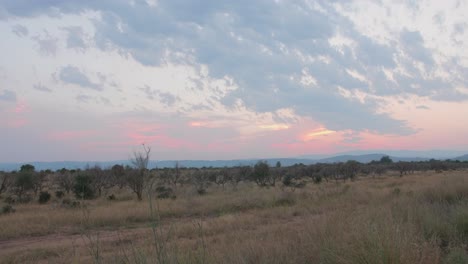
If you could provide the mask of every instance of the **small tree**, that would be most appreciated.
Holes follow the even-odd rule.
[[[191,174],[191,177],[190,177],[193,184],[196,187],[196,191],[198,192],[198,194],[202,195],[206,193],[206,188],[208,187],[209,179],[210,175],[205,171],[199,169],[195,169]]]
[[[214,183],[218,184],[216,185],[221,185],[223,190],[225,190],[225,184],[232,180],[232,175],[230,171],[227,167],[225,167],[219,171],[216,171],[214,174]]]
[[[0,195],[4,192],[5,192],[9,189],[13,182],[12,181],[12,174],[8,173],[0,172]]]
[[[251,175],[254,182],[259,186],[267,186],[270,180],[270,169],[268,163],[264,161],[258,161],[255,165],[253,171],[252,175]]]
[[[176,162],[174,168],[172,172],[168,174],[170,182],[173,186],[175,188],[177,188],[177,184],[178,184],[181,178],[181,171],[178,160]]]
[[[380,159],[380,163],[388,164],[393,163],[393,160],[388,156],[384,156]]]
[[[20,171],[20,172],[16,174],[14,185],[14,191],[20,200],[22,199],[23,195],[29,191],[33,190],[34,186],[33,172],[27,171]]]
[[[352,160],[350,160],[345,163],[341,165],[341,172],[346,180],[348,177],[349,179],[354,180],[358,172],[360,167],[360,163],[356,161]]]
[[[35,167],[33,165],[29,164],[25,164],[21,166],[20,171],[21,172],[33,172],[35,171]]]
[[[147,173],[148,175],[147,169],[150,157],[151,147],[146,147],[143,143],[143,152],[134,152],[134,156],[131,160],[132,165],[133,164],[135,171],[130,171],[129,175],[127,175],[127,182],[129,186],[136,195],[138,200],[141,201],[145,183],[147,180]]]
[[[61,188],[64,189],[68,195],[73,188],[74,188],[75,182],[75,178],[72,172],[73,171],[68,171],[67,169],[63,168],[56,173],[54,180],[57,185]]]
[[[93,199],[95,195],[95,191],[92,186],[93,178],[88,174],[80,174],[76,176],[73,191],[75,195],[78,199]]]

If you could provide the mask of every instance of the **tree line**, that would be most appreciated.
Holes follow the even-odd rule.
[[[151,188],[159,198],[175,198],[175,191],[185,185],[192,186],[200,196],[205,194],[210,186],[218,186],[223,189],[230,188],[236,189],[240,182],[250,182],[262,187],[302,188],[308,182],[318,184],[324,181],[341,181],[354,180],[358,175],[364,177],[380,177],[388,171],[395,171],[400,177],[419,171],[427,171],[432,170],[439,172],[450,170],[468,169],[468,162],[464,162],[449,160],[433,160],[418,162],[406,162],[402,161],[394,162],[387,156],[383,157],[379,160],[368,163],[360,163],[352,160],[333,164],[321,163],[311,165],[297,164],[284,168],[279,161],[273,165],[263,161],[258,161],[254,166],[243,166],[216,168],[211,167],[197,168],[188,168],[179,166],[176,162],[173,168],[148,168],[151,149],[144,147],[142,152],[135,153],[130,166],[125,166],[117,164],[109,168],[102,168],[97,165],[83,169],[70,170],[65,168],[55,171],[48,170],[36,171],[33,165],[28,164],[22,165],[19,171],[7,172],[0,172],[0,196],[7,195],[8,201],[21,202],[27,202],[36,198],[48,200],[46,194],[54,190],[57,197],[72,194],[78,199],[92,199],[106,195],[116,188],[121,189],[127,188],[133,192],[138,200],[143,200],[146,189]]]

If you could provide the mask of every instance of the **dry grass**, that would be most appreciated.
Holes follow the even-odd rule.
[[[179,189],[175,200],[157,200],[161,221],[153,222],[156,236],[149,227],[152,222],[147,201],[140,202],[124,199],[130,194],[120,193],[116,196],[126,201],[108,201],[104,199],[89,202],[85,208],[68,209],[51,203],[47,205],[30,204],[17,206],[14,214],[0,216],[0,236],[5,244],[16,241],[19,245],[30,237],[61,233],[64,243],[58,244],[50,242],[26,244],[30,251],[11,247],[3,253],[0,242],[0,258],[3,263],[61,263],[65,262],[136,263],[170,263],[380,263],[435,263],[468,263],[468,171],[461,171],[441,174],[427,172],[401,177],[387,176],[380,178],[360,178],[353,182],[340,183],[331,182],[318,185],[308,184],[305,188],[294,191],[277,188],[261,188],[248,184],[240,185],[237,191],[212,188],[205,196],[199,196],[189,187]],[[162,253],[155,248],[155,237],[158,245],[163,245]]]

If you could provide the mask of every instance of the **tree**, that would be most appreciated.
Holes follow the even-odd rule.
[[[141,201],[144,188],[148,173],[147,169],[150,157],[151,147],[146,147],[143,143],[143,151],[137,152],[133,152],[134,156],[131,160],[131,162],[134,167],[134,171],[130,171],[129,175],[127,175],[127,182],[129,186],[136,195],[138,200]]]
[[[409,162],[400,161],[396,163],[394,163],[394,168],[398,171],[400,172],[400,177],[404,176],[403,175],[403,174],[407,174],[409,170]]]
[[[115,184],[119,186],[119,187],[121,190],[124,186],[126,182],[125,179],[125,170],[124,166],[116,164],[117,165],[112,166],[111,171],[111,173],[115,182]]]
[[[380,163],[384,163],[386,164],[393,163],[393,160],[388,156],[384,156],[380,159]]]
[[[95,191],[93,188],[93,177],[90,175],[86,173],[82,173],[78,175],[77,175],[75,179],[75,183],[73,189],[73,191],[75,195],[78,199],[93,199],[95,195]]]
[[[225,189],[225,184],[230,181],[232,180],[232,175],[228,168],[226,167],[225,167],[219,171],[216,171],[214,175],[214,181],[217,185],[221,185],[224,191]]]
[[[355,178],[358,172],[360,167],[360,163],[356,161],[352,160],[350,160],[343,164],[342,163],[341,169],[342,169],[341,171],[345,179],[348,178],[352,180]]]
[[[20,171],[21,172],[33,172],[35,171],[35,167],[33,165],[29,164],[25,164],[21,166]]]
[[[181,176],[181,171],[178,160],[176,162],[172,173],[169,174],[169,179],[171,183],[174,187],[175,188],[177,188],[177,184],[179,183]]]
[[[12,174],[8,173],[0,172],[0,194],[7,191],[12,184]]]
[[[202,195],[206,193],[206,188],[208,187],[209,179],[210,175],[205,171],[203,171],[199,169],[196,169],[191,173],[191,177],[190,177],[193,184],[195,186],[198,193],[198,194]]]
[[[71,171],[66,170],[68,169],[63,168],[57,172],[55,178],[55,182],[60,188],[64,189],[67,193],[68,194],[73,189],[75,182],[75,178]]]
[[[31,190],[33,190],[34,186],[33,172],[29,171],[23,171],[23,170],[16,174],[16,176],[14,185],[15,191],[15,192],[20,200],[25,193]]]
[[[257,185],[261,186],[265,186],[269,183],[270,179],[270,169],[268,163],[265,161],[259,161],[255,164],[252,175],[253,180]]]
[[[112,180],[112,175],[110,171],[103,170],[100,166],[96,165],[93,167],[88,169],[87,171],[90,175],[92,178],[92,182],[93,188],[96,192],[97,190],[97,194],[99,197],[102,195],[102,191],[107,188],[110,188],[114,184]]]

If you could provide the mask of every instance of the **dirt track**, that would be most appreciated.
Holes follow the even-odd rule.
[[[94,240],[98,238],[100,242],[110,242],[114,241],[116,242],[149,234],[151,229],[149,227],[141,228],[107,231],[93,231],[90,236],[83,234],[52,234],[43,236],[18,238],[6,240],[0,240],[0,256],[10,254],[19,251],[44,248],[77,247],[82,247],[87,245],[92,242],[90,239]]]

